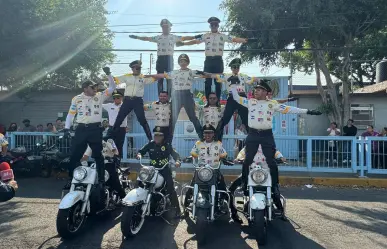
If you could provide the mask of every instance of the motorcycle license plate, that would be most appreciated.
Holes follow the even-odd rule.
[[[14,178],[13,170],[11,169],[7,169],[9,170],[4,170],[0,172],[1,179],[2,181],[6,181],[10,180]]]

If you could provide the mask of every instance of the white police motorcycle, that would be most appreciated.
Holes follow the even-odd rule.
[[[264,245],[267,241],[267,228],[268,222],[272,222],[275,209],[273,205],[272,194],[272,180],[269,167],[266,162],[260,162],[258,163],[254,162],[250,166],[248,180],[248,196],[244,196],[243,202],[236,202],[242,204],[243,204],[244,209],[243,213],[248,221],[249,225],[257,240],[259,245]],[[286,200],[281,194],[281,200],[285,213],[286,209]]]
[[[80,233],[85,224],[87,216],[104,213],[115,209],[120,200],[119,195],[108,186],[104,187],[105,197],[103,203],[99,197],[98,178],[96,163],[91,163],[91,166],[86,162],[82,165],[73,170],[73,177],[71,187],[68,193],[64,196],[59,205],[59,210],[57,216],[56,224],[58,233],[63,239],[69,239]],[[105,158],[105,163],[113,163],[114,158]],[[105,183],[109,178],[109,174],[105,169]],[[120,176],[120,183],[129,182],[127,179],[123,180]]]
[[[133,237],[137,235],[141,229],[145,221],[145,217],[150,215],[163,217],[164,214],[167,214],[165,221],[170,220],[172,213],[171,214],[172,207],[169,195],[167,194],[166,183],[163,176],[159,172],[169,165],[170,161],[160,168],[156,168],[152,166],[147,166],[142,164],[142,157],[140,157],[140,165],[142,166],[137,179],[140,182],[139,187],[131,190],[122,201],[123,206],[123,213],[121,219],[121,229],[122,233],[125,238]]]

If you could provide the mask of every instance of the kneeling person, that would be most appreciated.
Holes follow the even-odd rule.
[[[105,183],[110,186],[111,186],[113,190],[117,191],[118,195],[122,200],[126,195],[125,191],[122,186],[120,182],[118,174],[116,170],[117,164],[119,165],[120,162],[118,150],[116,146],[116,145],[112,139],[106,139],[108,140],[102,142],[103,147],[102,154],[105,159],[108,158],[114,158],[113,163],[105,163],[105,168],[109,174],[109,180]],[[92,155],[92,151],[90,147],[88,147],[84,154],[83,158],[81,159],[82,163],[85,162],[87,163],[88,158]]]
[[[173,149],[171,144],[164,140],[164,134],[159,127],[155,127],[153,131],[154,133],[154,140],[151,141],[138,151],[137,159],[139,159],[147,153],[148,153],[150,158],[150,164],[156,168],[160,168],[169,162],[169,157],[172,156],[176,163],[175,164],[177,168],[181,166],[180,158],[179,154]],[[166,166],[163,170],[158,172],[163,176],[166,183],[167,191],[171,198],[171,204],[175,207],[177,215],[180,215],[180,209],[177,194],[174,188],[174,184],[171,170],[169,166]]]

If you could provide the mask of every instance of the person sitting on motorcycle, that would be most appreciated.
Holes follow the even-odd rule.
[[[181,162],[179,154],[173,149],[171,144],[164,140],[164,134],[162,131],[161,127],[156,127],[153,129],[154,135],[154,140],[151,141],[139,150],[137,157],[138,160],[147,153],[149,154],[150,164],[156,168],[160,168],[169,162],[170,155],[175,161],[175,166],[179,169]],[[171,202],[172,206],[176,208],[176,218],[180,217],[180,208],[176,191],[175,191],[173,178],[172,176],[172,172],[169,166],[158,172],[163,176],[166,184],[167,191],[171,198]]]
[[[6,162],[2,162],[1,164],[0,162],[0,175],[1,173],[0,184],[0,202],[4,202],[9,200],[13,198],[15,195],[15,193],[18,188],[17,182],[11,176],[11,179],[10,179],[3,174],[1,172],[3,172],[11,169],[10,165]]]
[[[237,214],[237,210],[234,204],[234,193],[237,188],[242,185],[242,179],[241,174],[237,179],[232,182],[229,188],[231,201],[230,201],[231,217],[233,221],[238,223],[242,223],[242,221]],[[280,200],[280,195],[279,184],[273,182],[272,187],[273,201],[277,208],[281,213],[280,218],[286,221],[287,219],[284,213],[284,209],[281,201]],[[256,164],[266,162],[265,157],[262,151],[261,145],[260,145],[252,163]],[[274,157],[276,158],[275,162],[278,160],[285,164],[287,158],[283,157],[283,156],[279,150],[276,150]],[[245,157],[245,146],[239,153],[235,161],[240,163],[244,161]],[[276,169],[275,171],[278,175],[278,166],[276,162]]]
[[[203,126],[203,135],[204,139],[202,142],[201,140],[197,141],[191,151],[192,158],[198,158],[198,165],[203,166],[208,164],[213,166],[217,166],[220,161],[227,158],[227,153],[220,141],[214,141],[216,129],[212,125],[206,124],[208,125]],[[221,173],[218,185],[218,189],[221,190],[227,191],[227,187],[225,183],[224,178]],[[192,192],[193,192],[191,188],[189,188],[186,193],[185,197],[184,206],[187,207],[189,206],[189,201],[192,197]],[[186,211],[182,216],[187,216],[188,214]],[[193,182],[191,180],[191,186],[193,186]]]
[[[113,140],[114,139],[106,139],[108,140],[103,140],[102,144],[103,146],[102,154],[105,159],[110,158],[114,159],[112,163],[106,163],[105,161],[105,168],[106,170],[109,174],[109,178],[107,182],[106,183],[107,185],[112,187],[113,190],[117,191],[118,194],[121,200],[126,196],[126,195],[125,191],[120,182],[118,174],[116,170],[116,167],[120,165],[120,160],[118,150]],[[92,149],[88,146],[81,160],[82,164],[86,164],[87,166],[87,161],[92,154]]]

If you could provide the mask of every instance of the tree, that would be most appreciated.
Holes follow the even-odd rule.
[[[81,80],[97,74],[106,63],[112,62],[114,56],[112,52],[99,52],[87,50],[90,48],[112,48],[112,33],[106,29],[107,20],[105,16],[107,12],[104,8],[105,0],[70,0],[66,1],[56,0],[3,0],[0,4],[0,8],[4,14],[0,16],[0,33],[3,38],[0,42],[0,70],[3,80],[0,85],[7,87],[11,90],[23,93],[33,90],[49,89],[55,87],[73,88],[78,86]]]
[[[307,60],[314,62],[305,67],[300,63],[297,67],[316,71],[316,83],[324,105],[329,107],[329,119],[336,121],[341,127],[344,119],[349,118],[350,110],[349,81],[350,57],[353,52],[352,48],[370,34],[374,34],[383,29],[387,14],[386,10],[387,6],[383,0],[316,0],[312,1],[304,0],[273,0],[269,1],[259,0],[224,0],[221,6],[228,14],[228,25],[232,35],[257,38],[255,40],[241,46],[241,50],[237,52],[245,61],[251,61],[258,58],[261,64],[266,67],[275,64],[279,64],[280,51],[293,45],[295,49],[306,48],[311,50],[296,53],[295,59],[303,63]],[[337,59],[336,72],[342,82],[342,98],[340,103],[338,87],[334,83],[331,75],[333,58]],[[326,90],[321,86],[321,72],[325,78],[327,83]],[[271,50],[259,51],[259,49],[273,49]]]

